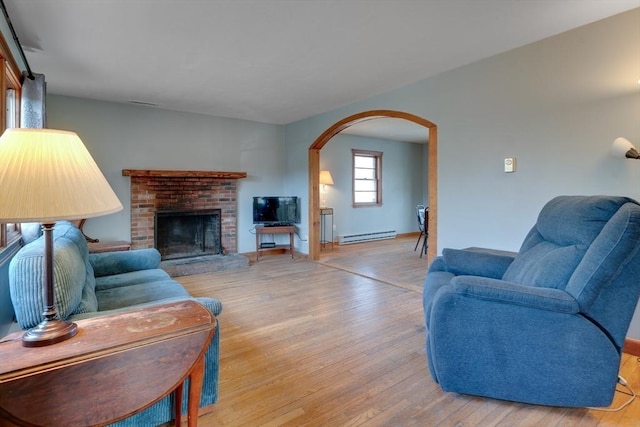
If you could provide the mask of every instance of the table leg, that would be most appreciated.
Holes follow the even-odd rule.
[[[182,419],[182,401],[184,385],[184,382],[181,382],[176,388],[174,392],[174,400],[175,408],[174,406],[175,414],[175,426],[180,427]]]
[[[196,362],[191,372],[190,377],[189,397],[188,408],[188,427],[197,427],[198,415],[199,407],[204,376],[204,363],[205,359],[204,355]]]
[[[291,257],[293,260],[294,256],[294,233],[292,232],[289,233],[290,239],[290,249]]]
[[[256,262],[260,261],[259,260],[260,246],[260,235],[258,230],[256,228]]]

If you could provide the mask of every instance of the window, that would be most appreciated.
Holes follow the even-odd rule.
[[[382,205],[382,181],[381,177],[382,171],[382,152],[360,150],[352,149],[353,165],[353,207],[378,206]]]
[[[5,125],[5,129],[9,128],[13,128],[17,127],[17,107],[16,90],[10,87],[6,91]]]

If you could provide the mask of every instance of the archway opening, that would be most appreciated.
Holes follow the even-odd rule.
[[[429,213],[428,222],[428,240],[427,261],[433,259],[437,253],[437,127],[435,123],[415,115],[405,112],[390,110],[372,110],[359,113],[345,118],[337,122],[324,131],[309,147],[308,169],[309,173],[309,204],[308,208],[309,218],[309,259],[318,260],[320,256],[320,197],[319,184],[320,162],[320,151],[334,136],[353,125],[368,120],[379,118],[395,118],[407,120],[425,127],[428,131],[427,181]]]

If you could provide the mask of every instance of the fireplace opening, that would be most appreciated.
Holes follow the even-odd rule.
[[[155,212],[155,246],[161,254],[161,259],[165,260],[222,254],[221,223],[221,209],[212,209],[210,210]]]

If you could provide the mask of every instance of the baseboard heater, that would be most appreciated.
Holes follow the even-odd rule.
[[[339,245],[343,245],[359,243],[373,241],[377,240],[390,239],[394,238],[398,235],[394,229],[390,231],[371,232],[358,234],[338,235],[338,241]]]

